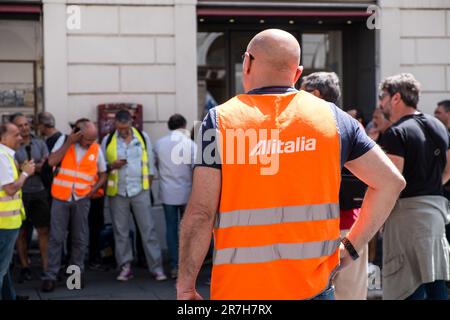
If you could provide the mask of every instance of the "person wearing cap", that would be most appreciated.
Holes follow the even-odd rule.
[[[54,146],[58,140],[63,134],[56,128],[55,123],[55,118],[51,113],[47,112],[40,112],[37,117],[37,128],[40,136],[44,139],[49,153],[51,152]],[[51,196],[50,192],[53,179],[53,168],[48,165],[48,160],[46,160],[43,165],[41,171],[41,175],[42,181],[48,193],[49,200],[51,205]]]

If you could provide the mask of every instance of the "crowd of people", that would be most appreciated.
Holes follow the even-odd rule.
[[[170,261],[170,278],[176,278],[178,271],[178,226],[190,193],[192,177],[192,164],[174,164],[170,159],[173,146],[181,143],[186,152],[195,156],[195,145],[186,129],[187,121],[181,114],[174,114],[168,121],[169,134],[157,141],[154,148],[148,135],[133,126],[133,120],[129,111],[120,109],[115,116],[115,131],[108,134],[99,144],[97,126],[86,117],[76,121],[70,134],[62,134],[56,127],[53,115],[45,111],[37,116],[37,130],[40,137],[33,134],[29,119],[21,113],[12,115],[7,123],[1,124],[0,163],[1,167],[0,224],[0,284],[3,299],[12,300],[27,298],[15,294],[12,275],[13,252],[16,247],[20,270],[16,280],[20,283],[33,279],[28,251],[34,227],[37,233],[41,262],[42,292],[52,292],[65,273],[65,266],[76,265],[81,269],[81,286],[84,287],[85,260],[88,256],[88,266],[101,269],[103,261],[100,250],[101,233],[105,223],[104,218],[105,198],[107,198],[114,238],[114,256],[118,269],[117,281],[127,281],[133,277],[134,245],[130,238],[130,218],[134,218],[149,274],[159,282],[168,279],[163,267],[162,251],[156,232],[154,219],[151,210],[151,186],[155,172],[159,172],[159,192],[166,219],[166,235]]]
[[[109,209],[113,231],[117,281],[129,281],[133,276],[133,244],[130,238],[130,217],[134,217],[149,275],[160,282],[168,279],[152,213],[151,186],[156,173],[159,179],[159,197],[166,217],[166,236],[171,279],[178,278],[177,293],[179,299],[201,299],[195,288],[195,280],[210,247],[213,230],[215,251],[212,275],[211,298],[216,299],[366,299],[368,290],[368,263],[382,265],[383,299],[448,299],[446,280],[450,281],[448,211],[450,168],[449,161],[450,100],[438,102],[434,117],[418,111],[420,85],[413,75],[405,73],[386,78],[380,83],[379,103],[366,127],[360,110],[353,108],[339,108],[341,92],[338,76],[332,72],[318,72],[302,77],[300,91],[293,86],[301,77],[300,48],[295,38],[281,30],[266,30],[255,36],[247,48],[243,63],[243,84],[247,93],[209,110],[202,124],[198,144],[189,137],[186,119],[177,113],[168,120],[169,133],[152,145],[149,135],[134,127],[131,115],[125,108],[115,114],[115,130],[99,141],[97,126],[85,117],[76,121],[70,135],[57,131],[54,117],[46,111],[37,116],[38,137],[33,134],[29,120],[22,114],[13,114],[8,122],[0,125],[0,286],[2,299],[17,299],[10,268],[15,248],[20,268],[18,282],[29,281],[32,277],[28,252],[31,236],[36,228],[42,267],[42,291],[54,291],[64,264],[77,265],[81,271],[83,288],[86,256],[91,267],[101,264],[99,240],[104,221],[105,202]],[[225,161],[211,163],[195,156],[210,149],[228,152],[217,147],[219,139],[202,136],[211,128],[221,135],[220,143],[227,146],[227,129],[282,127],[285,139],[301,134],[314,136],[320,148],[320,158],[297,152],[279,153],[281,166],[276,174],[267,177],[249,165],[231,164]],[[174,161],[174,149],[186,154],[176,154],[185,161]],[[178,230],[183,214],[181,237]]]

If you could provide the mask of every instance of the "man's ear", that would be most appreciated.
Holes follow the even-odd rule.
[[[304,67],[302,66],[298,66],[295,74],[293,86],[295,85],[301,76],[303,72]]]
[[[402,95],[398,92],[394,94],[391,99],[394,103],[398,103],[402,100],[401,96]]]
[[[245,58],[243,62],[243,73],[248,74],[250,73],[251,65],[251,59],[249,53],[245,52]]]
[[[317,89],[315,89],[310,93],[319,98],[322,98],[320,91]]]

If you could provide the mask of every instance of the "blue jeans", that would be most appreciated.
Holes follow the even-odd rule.
[[[11,270],[7,269],[9,270],[3,278],[3,285],[1,289],[1,293],[0,295],[2,300],[16,300],[16,294],[11,274]]]
[[[335,291],[334,286],[331,286],[323,292],[317,296],[311,299],[314,300],[335,300]]]
[[[425,283],[419,286],[413,294],[405,300],[448,300],[448,291],[445,280],[437,280],[430,283]]]
[[[164,214],[165,212],[166,228],[166,238],[169,254],[170,261],[170,265],[172,269],[178,268],[178,260],[179,238],[179,224],[185,209],[185,205],[173,205],[163,204]]]
[[[0,300],[2,300],[3,293],[9,293],[10,297],[4,297],[7,298],[14,297],[15,294],[13,293],[14,289],[10,280],[9,271],[10,264],[13,256],[14,248],[15,243],[19,233],[19,229],[0,229],[0,289],[2,289],[0,295]],[[5,288],[2,288],[5,280]]]

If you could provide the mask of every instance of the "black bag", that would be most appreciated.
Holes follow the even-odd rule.
[[[367,185],[356,177],[348,170],[344,168],[341,174],[341,182],[339,196],[339,202],[341,210],[348,210],[357,208],[361,208],[364,196],[367,190]]]
[[[48,163],[48,158],[44,163],[42,167],[40,175],[45,188],[50,191],[52,185],[54,176],[53,169]],[[50,155],[54,146],[62,134],[62,133],[59,132],[50,138],[52,140],[48,141],[47,139],[46,144]]]

